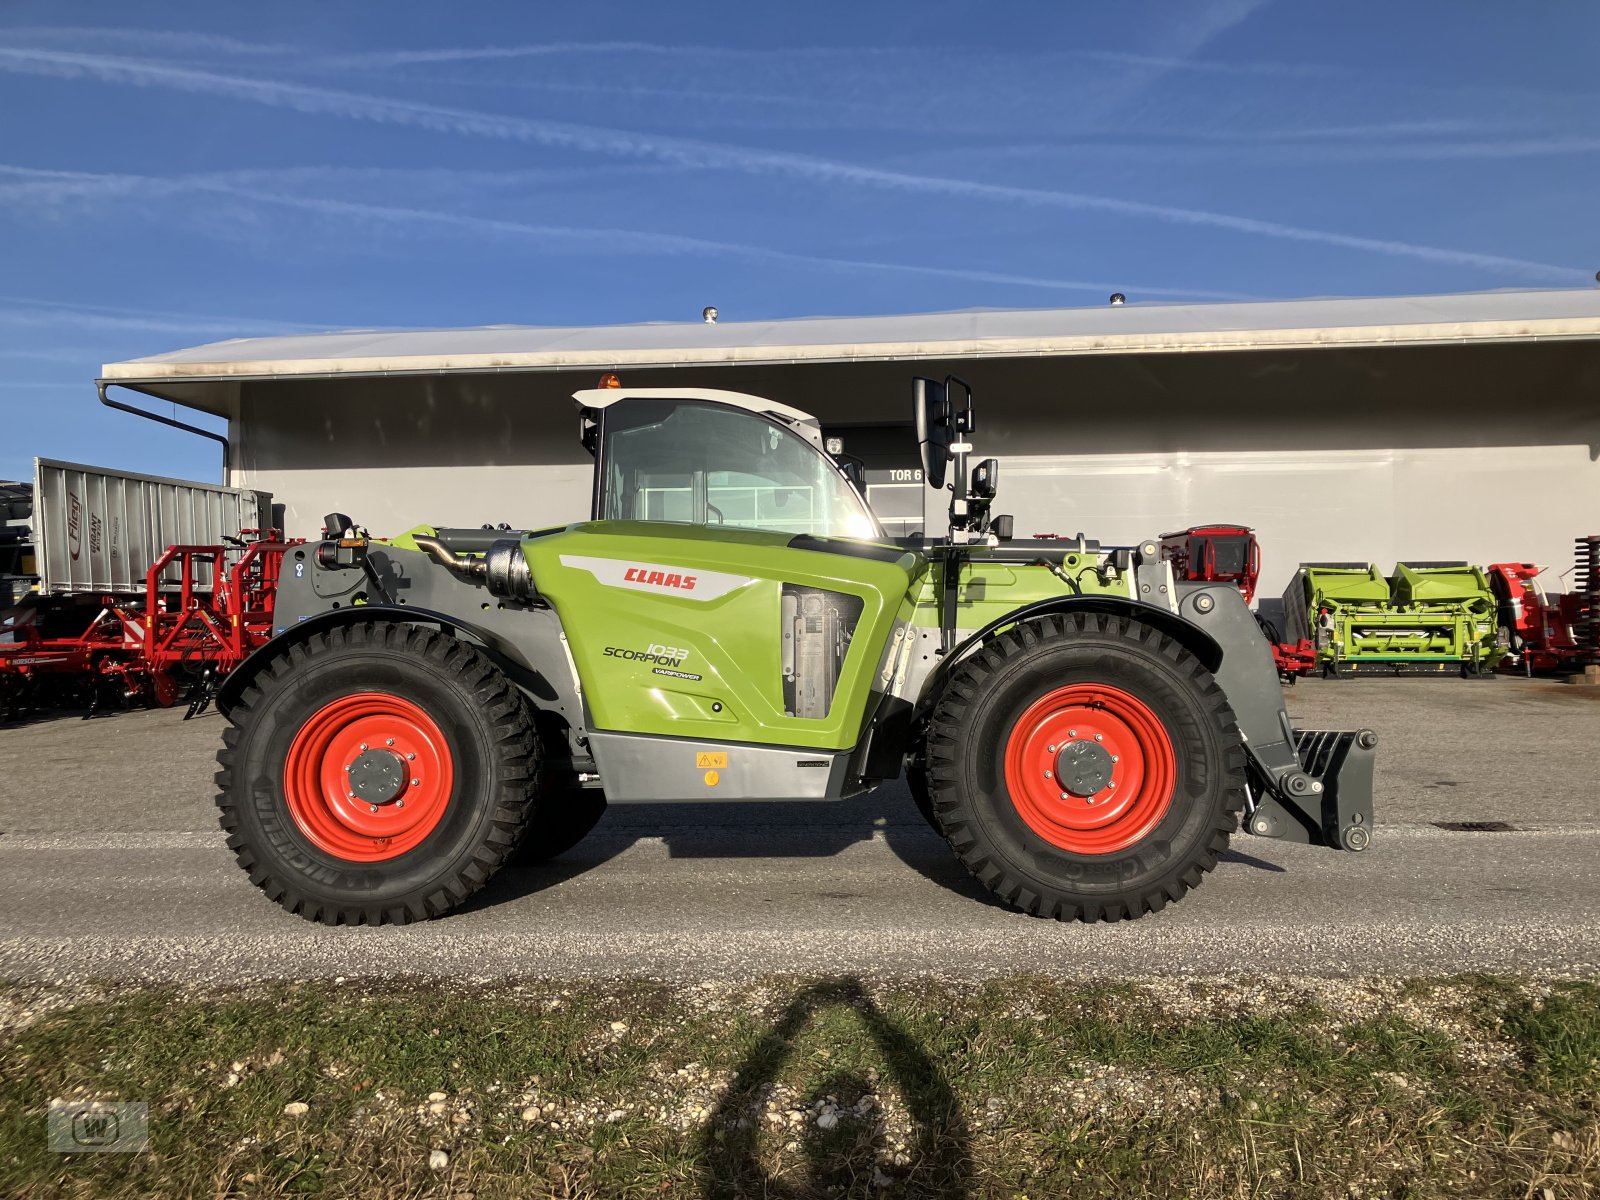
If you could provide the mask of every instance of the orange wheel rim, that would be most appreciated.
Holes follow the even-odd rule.
[[[449,747],[437,723],[419,705],[387,693],[361,692],[331,700],[306,720],[292,742],[285,762],[284,793],[289,813],[302,834],[321,851],[350,862],[376,862],[395,858],[415,848],[433,832],[446,812],[453,785],[453,765]]]
[[[1135,844],[1148,835],[1170,811],[1177,778],[1176,756],[1169,733],[1154,712],[1142,701],[1120,688],[1101,684],[1075,684],[1054,689],[1032,703],[1016,722],[1006,740],[1004,769],[1007,790],[1017,813],[1033,833],[1062,850],[1089,855],[1114,853]]]

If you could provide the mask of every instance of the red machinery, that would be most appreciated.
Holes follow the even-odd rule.
[[[1600,664],[1600,534],[1576,538],[1576,558],[1572,592],[1547,594],[1535,582],[1545,569],[1533,563],[1496,563],[1487,568],[1491,586],[1498,602],[1501,633],[1511,647],[1503,665],[1529,673],[1573,669]]]
[[[1260,549],[1258,540],[1250,528],[1236,525],[1206,525],[1161,535],[1162,556],[1171,562],[1175,577],[1200,582],[1230,582],[1238,586],[1248,605],[1253,602],[1260,571]],[[1289,681],[1312,672],[1317,664],[1315,648],[1309,640],[1293,643],[1284,643],[1282,631],[1258,612],[1257,619],[1272,651],[1274,662],[1282,679]]]
[[[1259,544],[1251,528],[1231,525],[1209,525],[1161,535],[1162,557],[1172,562],[1174,573],[1182,579],[1200,582],[1233,582],[1239,587],[1247,603],[1252,603],[1260,571]]]
[[[172,545],[149,567],[142,596],[32,596],[10,613],[0,632],[10,632],[14,642],[0,645],[0,708],[28,703],[44,688],[87,697],[93,705],[108,691],[126,702],[139,699],[165,707],[175,704],[185,683],[196,684],[190,715],[204,707],[211,683],[219,680],[271,635],[272,607],[284,552],[301,541],[283,541],[275,530],[258,539],[231,546]],[[201,564],[211,565],[211,589],[197,587]]]

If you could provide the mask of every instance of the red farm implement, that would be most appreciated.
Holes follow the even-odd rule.
[[[1162,556],[1171,563],[1175,578],[1197,582],[1230,582],[1238,586],[1247,603],[1253,603],[1260,572],[1260,548],[1258,539],[1250,528],[1236,525],[1204,525],[1161,536]],[[1317,664],[1316,651],[1310,640],[1290,644],[1283,639],[1281,615],[1275,625],[1270,614],[1257,612],[1257,620],[1270,647],[1280,678],[1288,682],[1312,672]]]
[[[232,545],[176,545],[168,547],[148,569],[142,595],[32,595],[4,616],[0,631],[11,636],[10,644],[0,644],[0,709],[22,710],[46,704],[87,704],[92,710],[107,699],[170,706],[188,689],[191,715],[205,707],[213,685],[271,636],[272,607],[284,552],[299,542],[284,542],[271,530],[269,536]]]
[[[1175,575],[1182,579],[1198,582],[1231,582],[1238,586],[1248,604],[1253,602],[1260,571],[1260,555],[1259,542],[1250,528],[1230,525],[1209,525],[1161,535],[1162,557],[1172,562]]]
[[[1501,667],[1529,674],[1573,670],[1600,665],[1600,534],[1576,538],[1572,592],[1546,593],[1536,581],[1545,569],[1533,563],[1494,563],[1487,570],[1498,607],[1500,632],[1510,649]]]

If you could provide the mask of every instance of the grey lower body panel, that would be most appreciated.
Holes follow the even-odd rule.
[[[586,734],[608,803],[663,802],[837,800],[855,792],[846,785],[855,777],[850,767],[852,751],[828,751],[597,731]]]

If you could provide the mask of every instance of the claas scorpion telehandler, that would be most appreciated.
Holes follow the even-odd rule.
[[[926,483],[949,494],[947,535],[890,540],[865,502],[857,463],[829,456],[813,416],[754,396],[700,388],[629,389],[607,376],[608,386],[576,393],[582,441],[596,459],[591,520],[551,529],[420,527],[383,541],[341,514],[330,515],[323,539],[290,550],[276,595],[273,638],[223,682],[217,701],[228,721],[216,780],[227,843],[254,883],[289,911],[326,924],[404,923],[449,913],[513,859],[536,860],[569,850],[612,802],[843,800],[903,776],[920,811],[980,884],[1017,909],[1045,918],[1116,921],[1160,910],[1200,883],[1236,831],[1357,852],[1370,844],[1375,736],[1370,731],[1312,732],[1292,729],[1267,646],[1234,583],[1178,581],[1155,541],[1109,548],[1087,539],[1012,539],[1010,517],[992,513],[1000,468],[992,458],[972,465],[973,392],[958,378],[915,381],[914,411]]]

